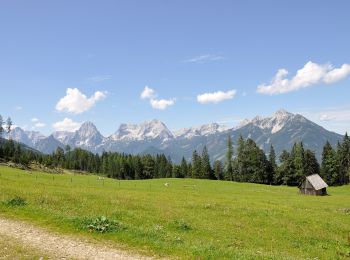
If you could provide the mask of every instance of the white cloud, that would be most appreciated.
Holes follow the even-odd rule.
[[[205,54],[197,56],[184,60],[183,61],[183,62],[188,63],[203,63],[213,61],[225,60],[225,57],[217,55],[209,54]]]
[[[60,111],[71,112],[69,113],[79,114],[84,112],[88,110],[93,106],[94,106],[96,102],[101,100],[105,98],[106,96],[106,92],[97,91],[89,98],[88,98],[81,92],[76,88],[68,88],[66,92],[66,96],[60,99],[56,106],[56,110]]]
[[[57,131],[66,131],[73,132],[79,128],[81,124],[82,123],[76,122],[75,123],[72,119],[68,118],[64,118],[64,120],[60,121],[57,122],[53,124],[53,128]]]
[[[290,79],[287,79],[288,71],[285,69],[279,69],[272,81],[269,85],[262,84],[257,87],[257,92],[262,94],[266,94],[273,95],[285,93],[298,90],[302,88],[310,87],[314,85],[322,83],[329,84],[334,83],[343,79],[350,75],[350,64],[344,64],[339,68],[335,68],[330,64],[318,64],[310,61],[305,64],[303,68],[299,69],[294,77]]]
[[[344,64],[339,68],[335,68],[330,71],[325,75],[324,80],[325,83],[328,84],[334,83],[343,79],[350,75],[350,65],[348,64]]]
[[[38,128],[42,128],[46,126],[46,124],[41,122],[39,122],[35,124],[35,127]]]
[[[15,109],[17,111],[19,111],[23,109],[23,107],[21,106],[16,106]]]
[[[350,132],[350,106],[345,106],[341,107],[337,107],[318,109],[306,109],[298,113],[301,114],[313,121],[321,125],[327,129],[327,130],[334,131],[340,134],[344,134],[346,132]]]
[[[166,109],[169,106],[171,106],[175,104],[175,99],[167,99],[169,100],[163,99],[158,100],[156,99],[152,99],[151,98],[150,103],[152,107],[152,108],[162,110]]]
[[[112,79],[112,76],[110,75],[97,75],[99,76],[95,76],[87,78],[88,81],[96,82],[100,82]]]
[[[154,90],[153,89],[146,86],[142,92],[140,96],[141,99],[148,99],[150,100],[150,104],[152,107],[152,108],[160,110],[165,110],[166,108],[175,104],[176,99],[172,98],[173,99],[156,99],[156,95],[157,96]]]
[[[35,117],[31,119],[31,122],[35,123],[34,124],[34,126],[32,126],[32,129],[38,128],[42,128],[46,126],[46,124],[42,122],[39,122],[41,121],[37,118]]]
[[[236,93],[236,90],[230,90],[226,92],[220,91],[209,93],[204,93],[197,96],[197,101],[202,104],[213,103],[218,103],[225,100],[233,99]]]
[[[155,91],[151,88],[150,88],[147,86],[146,85],[140,96],[142,100],[143,99],[154,98],[155,96]]]

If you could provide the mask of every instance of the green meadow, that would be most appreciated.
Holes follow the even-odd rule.
[[[63,234],[69,234],[92,241],[105,242],[116,247],[133,250],[142,254],[173,258],[204,259],[335,259],[349,258],[350,253],[349,237],[350,227],[350,186],[334,187],[328,188],[329,196],[319,197],[300,195],[296,187],[275,186],[219,181],[184,179],[127,180],[101,179],[94,175],[79,175],[71,173],[59,174],[50,174],[38,172],[31,172],[0,166],[0,216],[29,222]],[[94,232],[86,228],[87,221],[103,215],[116,222],[120,228],[104,233]],[[10,200],[17,197],[25,199],[25,205],[9,205]]]

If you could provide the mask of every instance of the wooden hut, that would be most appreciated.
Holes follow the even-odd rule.
[[[327,195],[327,193],[326,189],[328,186],[321,177],[317,174],[312,174],[314,175],[307,176],[299,188],[300,189],[300,193],[304,194],[313,195]]]

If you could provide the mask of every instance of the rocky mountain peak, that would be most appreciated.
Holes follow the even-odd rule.
[[[157,139],[163,139],[163,141],[173,138],[173,134],[171,132],[164,123],[156,119],[152,119],[154,120],[146,121],[140,124],[121,124],[118,130],[110,137],[114,140],[136,140]]]
[[[246,119],[240,123],[238,127],[236,128],[238,129],[245,126],[249,124],[251,124],[258,127],[262,129],[271,131],[272,134],[277,132],[281,130],[289,120],[293,119],[295,116],[295,114],[289,112],[283,109],[279,109],[281,110],[276,111],[273,116],[269,117],[256,116],[251,120]]]

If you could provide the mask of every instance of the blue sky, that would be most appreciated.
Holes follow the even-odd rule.
[[[136,123],[155,118],[164,121],[171,130],[211,122],[218,122],[233,126],[243,119],[261,115],[270,115],[281,108],[302,114],[331,130],[343,133],[350,130],[350,38],[349,1],[185,1],[31,1],[5,0],[0,3],[0,87],[1,93],[0,112],[4,117],[11,116],[15,124],[29,130],[35,129],[47,134],[57,129],[74,128],[82,121],[93,121],[105,136],[113,133],[122,122]],[[145,98],[139,97],[147,85],[153,92]]]

